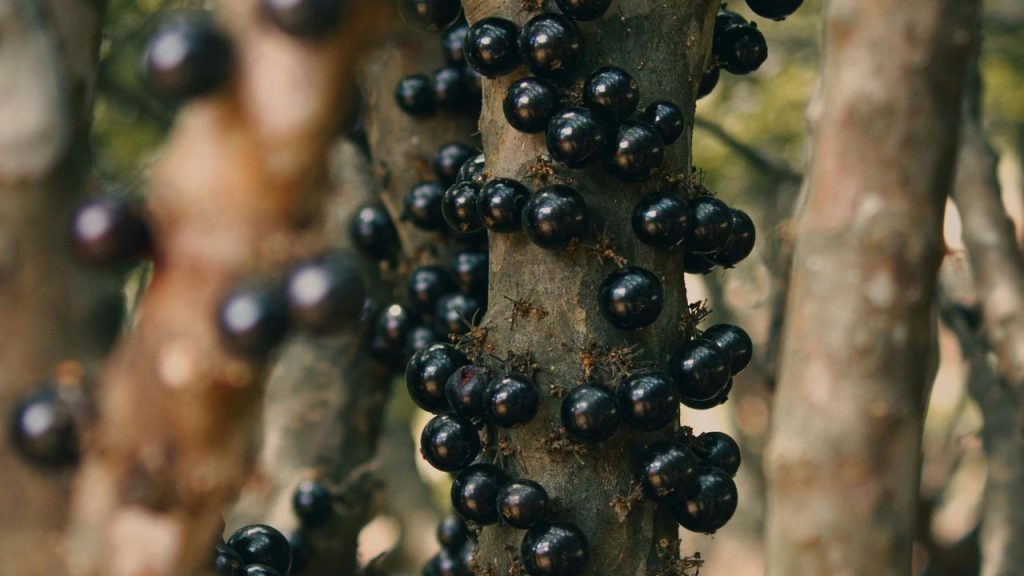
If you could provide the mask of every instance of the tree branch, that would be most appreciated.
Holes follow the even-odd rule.
[[[694,126],[705,131],[736,153],[753,167],[758,170],[790,184],[799,183],[803,177],[798,171],[782,158],[771,155],[763,151],[744,143],[718,124],[700,117],[695,117]]]

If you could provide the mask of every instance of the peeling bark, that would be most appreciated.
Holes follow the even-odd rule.
[[[775,412],[788,417],[774,419],[768,458],[769,491],[767,533],[767,574],[804,576],[856,574],[899,575],[909,574],[920,468],[921,430],[933,366],[935,283],[942,252],[942,216],[953,175],[958,123],[946,120],[958,114],[963,80],[972,44],[978,2],[960,0],[897,2],[886,0],[832,0],[826,14],[826,49],[807,200],[799,220]]]

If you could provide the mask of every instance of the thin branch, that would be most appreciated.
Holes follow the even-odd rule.
[[[724,145],[732,150],[756,169],[777,178],[793,183],[799,183],[804,176],[783,158],[777,157],[766,152],[744,143],[718,124],[696,116],[694,120],[694,126],[703,130],[720,141]]]

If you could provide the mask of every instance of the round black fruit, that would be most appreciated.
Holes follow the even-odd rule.
[[[708,465],[718,467],[734,477],[737,472],[741,463],[740,447],[733,438],[723,432],[713,431],[704,433],[696,438],[702,451],[701,456],[704,463]]]
[[[474,576],[472,571],[469,567],[461,551],[455,551],[443,549],[438,553],[438,576]]]
[[[747,0],[748,7],[756,14],[762,17],[775,20],[782,20],[791,15],[803,4],[803,0]]]
[[[576,576],[582,572],[588,560],[588,542],[583,533],[572,524],[560,523],[543,523],[532,528],[524,535],[520,548],[520,553],[525,569],[530,576]]]
[[[617,394],[619,402],[619,413],[624,422],[635,429],[652,431],[660,429],[677,420],[679,411],[679,399],[676,384],[663,372],[651,372],[644,374],[636,374],[624,378],[617,387]]]
[[[439,107],[450,112],[460,112],[469,108],[472,101],[472,96],[461,67],[457,65],[448,65],[434,71],[431,82],[435,99]]]
[[[458,415],[467,418],[474,418],[482,416],[485,412],[484,393],[494,376],[493,371],[486,367],[470,364],[457,369],[447,381],[445,387],[445,395],[450,406]]]
[[[420,450],[422,456],[436,469],[449,472],[463,469],[469,466],[479,454],[481,449],[481,444],[477,430],[470,421],[453,415],[438,415],[431,419],[422,431]]]
[[[729,324],[718,324],[709,328],[703,333],[702,338],[716,344],[725,354],[728,358],[731,374],[735,375],[741,372],[749,363],[752,357],[753,345],[751,338],[742,328]]]
[[[445,384],[458,368],[469,363],[466,356],[451,345],[441,343],[428,346],[415,353],[406,367],[405,378],[407,389],[415,404],[425,410],[436,413],[448,409],[448,405],[445,395]]]
[[[668,372],[679,388],[680,398],[684,401],[700,401],[712,399],[728,384],[730,376],[728,356],[715,344],[707,340],[695,340],[684,344],[670,356]]]
[[[245,567],[244,562],[239,554],[229,547],[223,544],[217,544],[214,549],[213,564],[214,570],[218,576],[243,576],[245,573]]]
[[[520,375],[507,375],[491,382],[484,393],[483,402],[487,420],[498,426],[509,428],[525,424],[532,420],[538,411],[540,400],[535,384],[527,377]]]
[[[753,250],[756,238],[755,226],[749,216],[743,211],[736,209],[731,209],[732,223],[730,236],[723,248],[711,255],[711,260],[724,267],[732,267],[745,259]]]
[[[620,68],[612,67],[603,67],[594,72],[586,81],[583,88],[583,101],[585,106],[594,112],[597,117],[610,122],[620,122],[629,117],[637,108],[640,96],[640,92],[638,84],[632,76]]]
[[[446,226],[441,207],[442,201],[446,189],[439,183],[431,180],[414,185],[407,194],[404,200],[404,208],[402,219],[410,221],[417,228],[427,231],[443,230]]]
[[[497,497],[500,490],[506,481],[505,475],[500,469],[488,464],[475,464],[460,472],[453,482],[451,489],[451,500],[454,510],[464,519],[483,525],[495,524],[498,520],[499,516],[497,505]]]
[[[469,530],[463,519],[455,515],[451,515],[441,520],[438,525],[436,531],[436,537],[439,543],[442,547],[451,551],[459,551],[469,539]]]
[[[555,0],[556,5],[562,13],[577,21],[588,21],[596,19],[603,15],[607,10],[611,4],[611,0]]]
[[[665,154],[665,144],[658,132],[652,125],[641,121],[626,121],[619,126],[612,144],[612,149],[608,164],[610,174],[617,179],[628,182],[641,182],[651,179],[664,162]]]
[[[449,25],[457,18],[461,11],[461,3],[457,0],[399,0],[399,10],[403,19],[425,29],[434,30],[441,29]]]
[[[696,489],[696,476],[700,461],[696,454],[690,449],[675,442],[663,441],[654,444],[644,451],[640,458],[638,469],[638,478],[644,493],[648,498],[658,501],[669,501],[690,496]]]
[[[414,327],[407,334],[403,351],[405,356],[410,356],[421,349],[435,343],[440,342],[440,339],[430,326],[421,324]]]
[[[539,133],[545,131],[550,120],[559,109],[560,99],[557,89],[548,81],[538,77],[531,76],[518,80],[510,85],[503,102],[503,110],[505,118],[512,127],[521,132],[528,133]]]
[[[450,228],[464,234],[468,234],[478,232],[484,228],[480,207],[480,199],[481,193],[480,186],[472,182],[461,182],[453,185],[447,190],[442,200],[442,213]]]
[[[476,298],[459,293],[445,295],[438,302],[435,312],[435,332],[442,335],[454,334],[459,335],[466,333],[481,320],[484,308]]]
[[[410,275],[407,285],[407,296],[410,306],[418,313],[429,317],[435,313],[438,301],[444,296],[456,290],[456,284],[447,270],[439,266],[430,265],[416,268]]]
[[[666,145],[672,144],[681,137],[685,128],[685,121],[683,112],[676,104],[663,100],[659,100],[647,105],[640,118],[654,127]]]
[[[712,533],[722,527],[731,519],[737,507],[738,497],[736,486],[729,474],[720,468],[709,466],[700,467],[696,478],[697,488],[693,494],[671,504],[671,512],[680,525],[690,531],[702,533]]]
[[[596,384],[585,384],[574,389],[562,400],[560,412],[561,422],[572,438],[579,441],[594,442],[605,440],[613,435],[619,424],[620,418],[614,393],[604,386]]]
[[[609,137],[605,127],[589,109],[575,107],[562,110],[554,115],[548,125],[546,133],[546,144],[548,151],[554,159],[564,163],[571,168],[582,168],[599,160],[606,155]]]
[[[715,268],[715,264],[706,254],[699,254],[688,249],[684,253],[684,271],[689,274],[700,274],[702,275],[710,273]]]
[[[466,33],[469,27],[468,23],[462,22],[454,25],[445,30],[441,37],[441,43],[442,53],[446,61],[451,64],[461,65],[465,62],[464,50]]]
[[[389,364],[402,358],[406,343],[417,321],[412,312],[403,305],[394,303],[384,309],[376,318],[370,348],[372,354],[382,361]],[[404,368],[404,364],[400,367]]]
[[[266,356],[285,338],[289,327],[287,302],[282,290],[277,284],[248,282],[235,288],[221,303],[218,313],[218,327],[222,342],[231,350],[238,354],[255,358]]]
[[[75,213],[72,220],[72,241],[75,254],[82,262],[92,265],[103,266],[130,262],[149,253],[152,248],[152,238],[148,224],[138,210],[123,201],[112,198],[102,198],[89,201],[80,206]]]
[[[360,272],[355,266],[337,255],[329,255],[301,264],[291,271],[286,282],[286,288],[290,317],[295,326],[314,335],[332,333],[355,326],[359,321],[367,295],[365,285]]]
[[[433,170],[443,186],[450,187],[455,183],[460,171],[464,164],[478,156],[479,152],[471,147],[460,143],[449,143],[440,147],[435,154],[432,163]]]
[[[523,26],[519,39],[519,47],[522,58],[533,74],[544,78],[559,79],[567,78],[574,70],[579,63],[583,50],[583,43],[577,27],[571,19],[556,13],[543,13],[533,18]]]
[[[661,282],[654,274],[647,270],[637,267],[626,267],[615,271],[605,278],[598,290],[598,304],[603,317],[616,328],[627,330],[634,330],[646,327],[653,323],[659,316],[662,308],[664,296]]]
[[[346,3],[340,0],[262,0],[261,4],[264,15],[279,28],[283,31],[293,36],[314,38],[323,36],[335,30],[341,17],[343,9]]]
[[[163,25],[150,40],[145,59],[145,63],[149,82],[163,95],[172,99],[185,99],[203,96],[213,92],[226,81],[231,71],[233,57],[231,44],[227,37],[210,22],[195,20],[179,20]]]
[[[467,182],[475,182],[479,184],[483,176],[485,169],[485,158],[483,154],[478,154],[465,162],[459,169],[456,179],[456,183]]]
[[[722,249],[726,244],[731,234],[732,224],[732,215],[730,209],[721,201],[713,197],[705,196],[691,200],[690,207],[694,218],[687,247],[697,253],[713,253]]]
[[[702,77],[698,90],[698,100],[708,96],[717,86],[720,80],[721,72],[721,68],[717,65],[706,70]]]
[[[528,529],[542,522],[546,516],[549,500],[547,493],[541,485],[531,480],[517,480],[506,483],[499,492],[497,499],[497,504],[500,516],[506,523],[515,528]]]
[[[331,495],[324,485],[312,480],[304,480],[298,485],[293,493],[292,502],[292,508],[304,527],[315,527],[323,525],[330,517],[332,513]]]
[[[486,227],[493,232],[508,233],[520,231],[522,223],[522,211],[528,200],[530,193],[526,186],[519,181],[505,178],[495,178],[487,182],[482,188],[480,205],[481,215]]]
[[[397,105],[408,114],[415,116],[429,116],[437,111],[438,106],[431,79],[424,74],[412,74],[402,78],[397,85],[394,94]]]
[[[528,201],[523,209],[522,216],[523,231],[535,245],[548,250],[557,250],[566,248],[573,242],[579,240],[587,231],[589,224],[587,208],[583,198],[575,189],[561,184],[547,187],[537,191]]]
[[[288,539],[280,532],[272,527],[260,524],[254,524],[240,528],[229,538],[227,545],[239,554],[246,565],[259,564],[270,568],[281,574],[288,574],[291,564],[291,549]]]
[[[245,569],[246,576],[286,576],[283,573],[268,566],[256,563],[258,564],[248,564]]]
[[[386,208],[381,205],[374,203],[365,206],[357,210],[352,216],[349,223],[349,233],[351,241],[364,256],[376,261],[382,261],[391,259],[397,256],[400,248],[400,243],[397,230]]]
[[[721,37],[716,37],[714,42],[721,67],[731,73],[739,75],[748,74],[758,69],[767,59],[768,47],[764,36],[755,26],[747,24],[738,25],[725,26]]]
[[[464,251],[456,254],[451,263],[451,267],[458,289],[464,294],[485,299],[487,295],[489,272],[488,265],[488,253],[484,251]]]
[[[681,403],[689,408],[696,410],[706,410],[714,408],[723,404],[727,401],[733,386],[733,381],[731,378],[724,388],[712,398],[708,400],[699,400],[680,398]]]
[[[487,17],[471,25],[465,37],[465,59],[472,68],[485,77],[494,78],[507,74],[516,68],[521,61],[518,46],[520,31],[516,24],[503,18]]]
[[[62,396],[57,387],[51,384],[45,384],[39,386],[15,406],[10,416],[9,433],[11,442],[18,454],[27,461],[38,466],[52,468],[67,468],[78,464],[80,454],[78,430],[69,404]]]
[[[640,199],[634,207],[631,220],[633,230],[639,240],[645,244],[659,248],[669,248],[681,244],[688,234],[693,219],[689,204],[679,195],[661,192],[653,192]]]

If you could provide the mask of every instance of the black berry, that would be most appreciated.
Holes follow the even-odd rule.
[[[288,574],[291,564],[291,549],[288,539],[277,530],[269,526],[260,524],[254,524],[240,528],[229,538],[227,545],[239,554],[246,565],[259,564],[270,568],[281,574]]]
[[[433,467],[443,471],[456,471],[468,467],[480,453],[481,444],[477,430],[470,421],[461,418],[453,415],[438,415],[431,419],[424,428],[421,434],[421,441],[420,450],[421,454]]]
[[[467,333],[471,327],[477,324],[481,319],[484,309],[478,299],[459,293],[446,295],[440,299],[435,310],[435,330],[438,334],[445,335],[455,334],[459,335]]]
[[[712,92],[718,84],[721,76],[721,68],[717,65],[706,70],[702,77],[698,90],[697,98],[700,99],[704,98]]]
[[[696,476],[700,460],[692,450],[677,443],[665,441],[656,443],[643,452],[640,458],[638,469],[638,478],[644,493],[648,498],[658,501],[668,501],[691,495],[696,488]]]
[[[443,549],[438,554],[438,562],[437,567],[439,576],[473,576],[473,573],[459,551]]]
[[[640,199],[634,207],[631,221],[633,230],[639,240],[645,244],[660,248],[667,248],[676,246],[683,242],[688,233],[693,218],[690,207],[686,200],[677,195],[661,192],[653,192]]]
[[[326,35],[336,28],[341,16],[343,8],[346,3],[341,0],[262,0],[261,5],[265,16],[279,28],[288,34],[299,37],[318,37]]]
[[[732,215],[730,210],[723,202],[713,197],[705,196],[691,200],[690,205],[694,217],[689,240],[687,244],[688,249],[698,253],[711,253],[716,252],[723,248],[731,235],[732,221]]]
[[[50,384],[45,384],[38,387],[16,405],[10,415],[9,433],[11,442],[19,455],[30,463],[43,467],[58,468],[72,467],[78,463],[80,452],[78,431],[70,404],[62,396],[58,388]]]
[[[149,227],[139,211],[125,202],[114,198],[103,198],[86,202],[77,209],[72,220],[72,241],[75,254],[81,261],[92,265],[103,266],[130,262],[149,253],[152,247],[152,239]]]
[[[548,151],[553,158],[564,163],[571,168],[582,168],[601,159],[607,152],[609,136],[603,124],[596,119],[590,110],[576,107],[563,110],[554,115],[548,125],[546,133],[546,143]]]
[[[507,375],[499,379],[494,379],[486,389],[483,398],[486,419],[499,426],[508,428],[525,424],[532,420],[537,413],[540,401],[539,395],[533,382],[525,376],[517,375]]]
[[[308,527],[316,527],[322,525],[330,518],[332,511],[331,495],[328,490],[318,482],[310,480],[304,480],[298,485],[293,493],[292,502],[293,510],[303,526]]]
[[[452,229],[462,233],[476,233],[484,228],[480,209],[481,193],[480,186],[472,182],[462,182],[452,185],[446,192],[442,201],[442,213],[445,220]]]
[[[575,526],[565,523],[543,523],[532,528],[524,535],[520,548],[520,554],[527,573],[531,576],[576,576],[582,572],[588,560],[588,542],[583,533]]]
[[[149,82],[163,95],[172,99],[184,99],[204,96],[214,91],[226,81],[231,71],[233,57],[230,40],[210,22],[195,20],[180,20],[162,26],[150,40],[145,59]]]
[[[497,498],[497,504],[500,516],[506,523],[515,528],[528,529],[543,521],[546,515],[549,499],[545,490],[539,483],[529,480],[517,480],[506,483],[499,492]]]
[[[382,311],[376,318],[370,345],[370,353],[379,360],[389,365],[396,364],[403,368],[402,360],[405,356],[406,343],[417,321],[412,312],[402,304],[391,304]]]
[[[410,356],[422,348],[441,341],[431,326],[421,324],[416,326],[410,330],[406,337],[405,347],[404,351]]]
[[[478,151],[466,145],[457,143],[449,143],[439,147],[432,161],[433,170],[444,187],[450,187],[455,183],[461,169],[464,164],[479,155]]]
[[[748,23],[741,17],[726,10],[721,10],[716,20],[715,33],[713,41],[713,50],[722,68],[731,73],[741,75],[756,71],[766,59],[768,50],[767,43],[762,33],[754,26]]]
[[[521,230],[521,223],[522,211],[528,200],[530,193],[526,186],[515,180],[504,178],[495,178],[487,182],[482,188],[480,205],[481,215],[485,225],[490,231],[505,233],[515,232]]]
[[[708,400],[714,397],[728,384],[730,376],[728,356],[714,343],[706,340],[689,341],[677,349],[670,357],[668,372],[679,388],[681,401],[692,400],[697,401]]]
[[[583,49],[583,43],[575,23],[567,17],[554,13],[545,13],[534,17],[523,26],[519,39],[519,48],[524,61],[533,74],[546,78],[559,79],[568,77],[579,63]]]
[[[556,5],[562,13],[577,21],[588,21],[596,19],[603,15],[609,7],[612,0],[555,0]]]
[[[562,400],[560,414],[562,423],[572,438],[579,441],[594,442],[605,440],[613,435],[619,424],[620,418],[614,393],[604,386],[596,384],[585,384],[574,389]]]
[[[640,430],[658,430],[671,423],[678,420],[679,406],[678,391],[674,382],[662,372],[650,372],[652,373],[632,375],[625,378],[619,383],[617,390],[620,417],[627,425]]]
[[[436,531],[436,537],[440,545],[444,548],[453,551],[458,551],[469,539],[469,530],[462,518],[455,515],[451,515],[441,520],[438,525]]]
[[[450,406],[458,415],[467,418],[476,418],[484,415],[484,393],[494,376],[493,371],[486,367],[470,364],[457,369],[447,381],[445,387],[445,395]]]
[[[245,572],[244,562],[239,554],[229,547],[223,544],[216,544],[213,559],[213,566],[217,576],[243,576]]]
[[[479,183],[485,171],[485,158],[483,154],[478,154],[465,162],[460,168],[456,178],[456,183],[467,182],[467,181]]]
[[[520,62],[518,47],[520,30],[513,22],[502,18],[487,17],[471,25],[465,37],[465,59],[472,68],[485,77],[494,78],[507,74],[516,68]]]
[[[749,216],[743,211],[736,209],[731,209],[732,224],[730,237],[722,248],[710,256],[711,260],[724,267],[730,267],[734,266],[746,258],[753,250],[756,238],[755,226]]]
[[[559,184],[544,188],[533,194],[523,208],[522,217],[523,230],[535,245],[548,250],[557,250],[567,248],[573,241],[577,241],[588,231],[589,221],[587,208],[583,197],[574,189],[568,186]]]
[[[654,274],[647,270],[637,267],[626,267],[615,271],[605,278],[598,290],[598,304],[603,317],[614,326],[620,329],[631,330],[641,329],[653,323],[659,317],[663,304],[664,296],[661,282]]]
[[[245,569],[246,576],[285,576],[286,573],[283,573],[268,566],[256,563],[257,564],[248,564]]]
[[[639,86],[633,77],[624,70],[614,67],[606,67],[596,70],[586,81],[583,88],[583,99],[585,106],[593,111],[598,117],[611,122],[619,122],[629,117],[637,108],[640,96]]]
[[[464,251],[456,254],[451,263],[451,267],[458,289],[464,294],[476,297],[486,298],[487,294],[489,273],[488,262],[488,253],[484,251]]]
[[[467,109],[472,101],[472,96],[461,67],[456,65],[450,65],[437,69],[432,76],[432,87],[435,99],[439,107],[450,112],[459,112]]]
[[[705,432],[696,438],[702,451],[702,459],[705,464],[720,468],[732,476],[736,474],[740,466],[741,460],[741,455],[739,446],[733,438],[722,432]]]
[[[557,89],[548,81],[538,77],[531,76],[519,80],[511,84],[507,90],[503,103],[503,110],[505,118],[512,127],[521,132],[528,133],[539,133],[545,131],[550,120],[558,110],[560,105],[560,99]]]
[[[438,301],[445,295],[453,292],[457,289],[455,283],[448,271],[441,267],[432,265],[418,267],[410,275],[407,285],[407,295],[410,306],[421,315],[431,316],[435,313]]]
[[[399,0],[399,7],[400,13],[404,19],[422,28],[433,30],[441,29],[451,24],[459,15],[461,11],[461,3],[457,0]]]
[[[427,116],[436,112],[438,106],[431,79],[424,74],[414,74],[403,77],[395,88],[395,100],[399,107],[408,114],[415,116]]]
[[[505,475],[500,469],[488,464],[475,464],[460,472],[453,482],[451,489],[451,500],[454,510],[465,519],[483,525],[487,525],[497,523],[499,516],[497,505],[497,497],[500,490],[506,481]]]
[[[236,353],[256,358],[269,354],[285,337],[289,327],[287,301],[279,286],[273,284],[251,283],[247,282],[234,289],[221,303],[218,313],[218,327],[223,344]]]
[[[803,4],[803,0],[747,0],[747,5],[753,12],[762,17],[775,20],[783,20],[792,14]]]
[[[626,121],[620,125],[612,142],[611,153],[608,163],[610,174],[621,181],[638,182],[649,180],[663,164],[665,155],[665,144],[658,132],[652,125],[641,121]]]
[[[464,63],[465,59],[464,53],[465,39],[469,26],[467,23],[463,22],[454,25],[444,31],[441,37],[441,43],[442,53],[446,61],[451,64],[460,64]]]
[[[397,230],[386,208],[374,202],[359,209],[353,214],[349,223],[349,233],[351,241],[364,256],[376,261],[382,261],[395,258],[400,250],[400,243]]]
[[[733,381],[731,378],[724,388],[712,398],[708,400],[698,400],[681,398],[680,402],[689,408],[697,410],[708,410],[724,404],[727,400],[733,386]]]
[[[428,231],[443,230],[446,226],[441,207],[445,189],[440,183],[432,181],[417,183],[410,190],[404,200],[404,208],[402,219],[411,221],[416,228]]]
[[[728,358],[731,374],[735,375],[741,372],[749,363],[752,357],[753,345],[751,338],[742,328],[729,324],[718,324],[709,328],[703,333],[702,338],[716,344]]]
[[[335,255],[330,255],[301,264],[290,272],[286,286],[290,317],[296,327],[314,334],[324,334],[355,326],[359,321],[367,294],[365,285],[359,270],[349,262]]]
[[[451,345],[440,343],[428,346],[415,353],[406,367],[405,380],[408,392],[416,405],[425,410],[436,413],[448,409],[448,404],[445,395],[445,383],[458,368],[469,363],[467,357]]]
[[[718,467],[704,466],[699,469],[696,479],[697,487],[694,494],[671,504],[671,512],[680,525],[690,531],[702,533],[711,533],[724,526],[731,518],[735,512],[738,501],[737,489],[733,480],[728,473]]]
[[[674,103],[660,99],[648,105],[644,110],[641,119],[650,124],[656,129],[666,145],[672,144],[681,137],[685,128],[685,119],[682,110]]]
[[[715,263],[706,255],[697,253],[687,248],[684,254],[684,271],[689,274],[709,274],[715,267]]]

